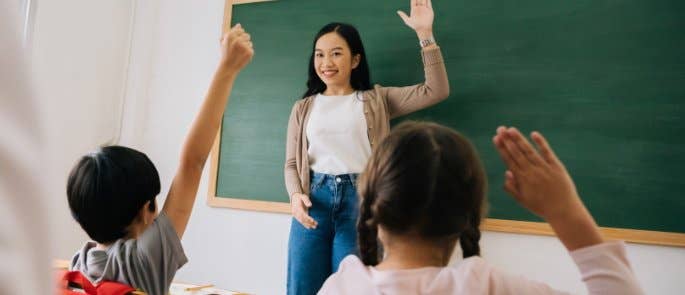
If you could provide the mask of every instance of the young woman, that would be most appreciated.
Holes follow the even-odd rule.
[[[480,224],[486,202],[486,176],[476,151],[468,140],[451,129],[432,123],[402,123],[385,139],[373,153],[359,183],[361,202],[360,217],[358,225],[361,257],[349,256],[343,260],[337,273],[328,278],[319,294],[554,294],[561,293],[544,284],[501,272],[479,257]],[[643,294],[627,260],[624,245],[619,242],[605,242],[597,226],[578,195],[571,178],[542,135],[536,132],[531,135],[538,147],[539,152],[514,128],[500,127],[494,141],[507,166],[505,188],[519,203],[547,221],[570,253],[578,268],[590,294]],[[462,247],[464,260],[455,267],[447,266],[457,242]]]
[[[289,121],[286,146],[285,182],[290,198],[293,217],[289,240],[287,294],[314,294],[330,274],[336,271],[339,263],[346,256],[356,252],[356,222],[358,214],[358,205],[356,189],[356,177],[363,169],[376,144],[388,134],[390,128],[389,119],[428,107],[448,97],[449,91],[447,75],[440,50],[432,35],[433,12],[430,0],[412,0],[410,16],[402,12],[397,12],[407,25],[416,31],[421,46],[425,75],[425,83],[404,87],[392,87],[372,86],[366,57],[360,36],[355,28],[347,24],[333,23],[324,26],[315,37],[309,64],[309,75],[306,91],[302,99],[295,103]]]

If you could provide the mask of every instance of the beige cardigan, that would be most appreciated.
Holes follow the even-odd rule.
[[[439,46],[422,51],[425,76],[425,83],[403,87],[383,87],[376,84],[373,89],[363,91],[364,111],[368,129],[368,136],[371,148],[387,136],[390,130],[390,119],[404,115],[433,105],[447,98],[449,94],[449,83],[444,63]],[[315,95],[296,101],[292,109],[288,126],[286,144],[286,155],[284,171],[286,188],[290,197],[296,193],[309,194],[310,178],[310,172],[308,154],[308,144],[305,130]]]

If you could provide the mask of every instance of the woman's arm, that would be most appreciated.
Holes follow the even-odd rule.
[[[292,109],[288,125],[286,144],[286,158],[284,167],[285,185],[290,198],[291,210],[292,216],[307,229],[315,228],[317,223],[308,213],[308,208],[312,206],[310,199],[304,192],[301,186],[301,180],[296,166],[296,162],[297,144],[296,140],[297,134],[302,128],[301,124],[300,103],[296,103]]]
[[[422,46],[422,58],[424,66],[425,82],[417,85],[402,87],[389,87],[383,88],[386,99],[387,98],[390,116],[392,118],[407,114],[433,105],[445,99],[449,96],[449,83],[445,66],[440,50],[435,42],[432,28],[434,16],[431,0],[411,0],[411,6],[410,17],[401,11],[397,11],[404,23],[415,31]]]
[[[300,103],[298,102],[292,108],[288,123],[286,139],[286,150],[284,170],[285,183],[287,192],[290,197],[296,193],[303,193],[299,176],[296,165],[296,154],[297,150],[296,141],[297,134],[300,128],[300,122],[298,122],[298,112]]]

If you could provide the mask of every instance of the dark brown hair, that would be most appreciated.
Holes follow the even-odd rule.
[[[400,235],[411,233],[417,235],[423,239],[443,243],[446,247],[453,244],[459,239],[464,258],[480,254],[479,244],[480,236],[479,226],[486,207],[486,176],[478,155],[474,147],[464,136],[449,128],[434,123],[412,122],[405,122],[394,128],[387,138],[383,140],[373,153],[359,182],[359,192],[361,200],[360,217],[357,226],[361,259],[367,265],[377,265],[382,254],[378,246],[378,225],[391,234]]]

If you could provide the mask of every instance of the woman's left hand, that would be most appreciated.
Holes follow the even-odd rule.
[[[432,27],[434,18],[434,14],[432,6],[431,0],[411,0],[411,5],[410,16],[408,16],[402,11],[397,11],[398,15],[401,17],[405,24],[416,31],[419,36],[428,36],[432,35]]]

